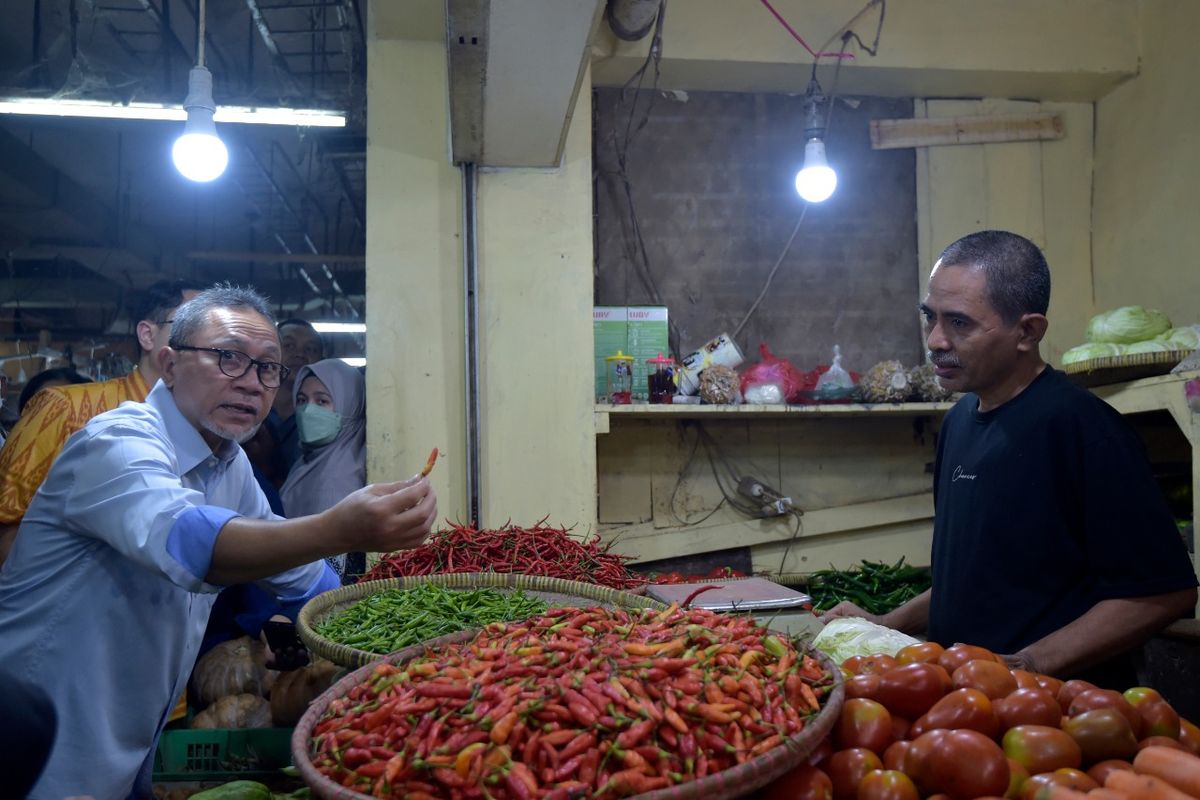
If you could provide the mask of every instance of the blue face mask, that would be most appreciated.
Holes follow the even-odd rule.
[[[311,446],[319,446],[327,444],[334,440],[341,428],[342,418],[338,413],[329,410],[313,403],[308,403],[298,407],[295,413],[299,437],[302,443]]]

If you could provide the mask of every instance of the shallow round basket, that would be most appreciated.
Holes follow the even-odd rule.
[[[696,780],[634,796],[642,800],[725,800],[750,794],[803,763],[830,733],[840,714],[844,697],[844,686],[841,672],[825,654],[811,649],[810,654],[835,677],[834,687],[820,711],[804,729],[774,748],[747,762]],[[371,800],[371,796],[340,786],[319,772],[310,759],[310,735],[331,702],[347,694],[371,675],[375,665],[368,664],[345,676],[312,702],[294,730],[291,741],[293,763],[315,796],[324,800]],[[474,632],[462,632],[406,648],[383,658],[387,661],[398,665],[425,654],[430,648],[468,640]]]
[[[1061,369],[1078,383],[1086,387],[1122,382],[1169,373],[1177,365],[1189,354],[1188,349],[1149,353],[1139,353],[1095,358],[1064,365]]]
[[[328,617],[339,613],[363,598],[394,589],[409,589],[424,585],[431,585],[464,591],[485,588],[511,592],[519,589],[545,602],[551,607],[587,607],[594,606],[635,609],[645,608],[664,609],[666,605],[651,598],[597,585],[554,578],[503,573],[452,573],[379,580],[347,586],[321,594],[309,601],[301,610],[296,621],[297,632],[310,651],[343,667],[360,667],[382,658],[379,654],[340,644],[316,633],[314,628]]]

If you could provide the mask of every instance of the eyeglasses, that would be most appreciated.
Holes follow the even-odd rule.
[[[290,375],[291,369],[278,362],[257,360],[240,351],[208,347],[181,346],[172,346],[173,350],[182,351],[189,350],[215,353],[218,357],[218,366],[222,373],[229,377],[237,379],[243,377],[252,367],[256,367],[259,381],[267,388],[279,388],[281,382]]]

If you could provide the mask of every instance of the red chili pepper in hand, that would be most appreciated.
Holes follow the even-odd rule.
[[[434,466],[439,453],[438,447],[434,447],[431,452],[424,467],[419,474],[419,477],[425,477],[429,475]]]

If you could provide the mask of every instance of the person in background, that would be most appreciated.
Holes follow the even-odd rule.
[[[85,377],[72,368],[66,367],[59,367],[43,370],[30,379],[20,393],[18,400],[18,416],[22,413],[30,400],[42,390],[60,386],[87,383],[92,382],[90,378]]]
[[[278,328],[283,355],[282,361],[291,371],[289,379],[281,386],[266,424],[275,444],[275,449],[284,466],[284,476],[300,458],[301,449],[294,414],[294,385],[297,374],[301,367],[320,361],[323,357],[324,347],[320,336],[310,322],[296,318],[288,318],[279,323]],[[260,464],[260,471],[266,474],[270,471]]]
[[[128,403],[96,417],[68,441],[27,510],[8,562],[0,572],[0,663],[12,680],[36,684],[51,698],[59,725],[47,766],[29,795],[34,800],[89,795],[99,798],[149,797],[155,743],[188,677],[216,591],[229,584],[257,582],[295,611],[308,599],[340,584],[324,557],[353,550],[392,550],[418,546],[426,538],[437,512],[436,496],[425,478],[365,487],[318,515],[286,520],[272,514],[238,442],[250,437],[264,420],[287,368],[282,365],[278,335],[264,299],[250,290],[218,285],[178,308],[169,344],[158,351],[161,377],[144,402]]]
[[[294,383],[295,416],[301,447],[301,458],[293,467],[281,490],[283,505],[289,517],[308,515],[323,511],[366,484],[365,409],[365,380],[361,372],[338,359],[327,359],[301,368]],[[351,583],[365,571],[365,554],[347,553],[329,559],[345,583]]]
[[[848,602],[835,606],[824,617],[857,616],[909,633],[927,632],[930,639],[948,647],[959,642],[978,644],[1004,656],[1010,667],[1092,682],[1118,691],[1138,684],[1132,651],[1160,629],[1193,609],[1197,598],[1195,574],[1164,497],[1154,479],[1141,440],[1116,410],[1042,361],[1039,346],[1048,326],[1050,271],[1041,250],[1026,238],[1003,231],[982,231],[951,243],[935,264],[921,308],[930,358],[943,388],[967,393],[948,413],[939,433],[934,474],[935,509],[931,590],[879,618]]]
[[[172,280],[155,283],[145,291],[140,305],[136,310],[134,336],[139,354],[136,366],[128,375],[102,382],[56,387],[43,390],[32,397],[0,453],[0,566],[4,562],[20,523],[34,495],[69,436],[84,426],[91,417],[118,406],[125,401],[143,401],[160,375],[154,354],[169,341],[173,312],[184,301],[196,295],[204,285],[184,280]]]

